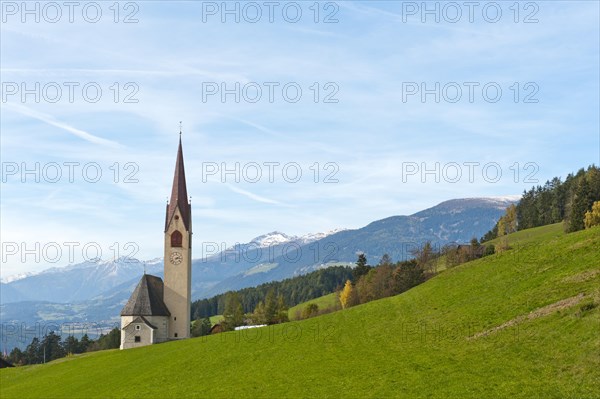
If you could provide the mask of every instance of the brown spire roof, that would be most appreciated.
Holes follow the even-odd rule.
[[[121,316],[170,316],[170,312],[163,301],[164,287],[162,279],[158,277],[144,274],[125,306],[120,313]]]
[[[179,207],[182,216],[182,220],[187,231],[190,231],[191,208],[188,199],[185,175],[181,136],[180,137],[178,151],[170,201],[167,206],[165,225],[165,231],[167,231],[170,222],[174,215],[176,208]]]

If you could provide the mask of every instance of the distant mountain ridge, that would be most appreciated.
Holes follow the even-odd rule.
[[[323,267],[342,264],[350,265],[355,262],[358,253],[365,253],[370,264],[376,264],[382,255],[387,253],[395,260],[410,259],[412,250],[428,241],[437,248],[450,243],[467,243],[474,237],[479,238],[493,227],[508,206],[516,202],[515,197],[496,197],[494,198],[470,198],[450,200],[409,216],[394,216],[373,222],[362,228],[338,232],[300,248],[300,251],[292,251],[262,262],[255,262],[266,266],[263,272],[250,274],[237,273],[207,289],[198,297],[209,297],[224,292],[257,285],[270,281],[283,279],[316,270]]]
[[[351,265],[356,261],[357,253],[362,252],[366,254],[370,264],[376,264],[382,255],[388,253],[395,261],[409,258],[411,250],[427,241],[438,247],[452,242],[463,243],[474,237],[480,237],[492,228],[508,206],[516,202],[513,196],[497,198],[471,198],[450,200],[408,216],[395,216],[375,221],[359,229],[335,230],[298,237],[275,231],[255,238],[252,242],[239,245],[203,259],[195,259],[192,263],[192,295],[194,300],[271,281],[284,279],[334,265]],[[84,263],[60,268],[54,268],[0,285],[0,316],[4,322],[42,322],[51,317],[53,321],[87,322],[92,321],[111,323],[117,319],[120,310],[143,273],[143,262],[130,259],[118,259],[114,261]],[[162,277],[163,266],[162,258],[146,262],[146,272]]]
[[[117,259],[104,261],[88,261],[61,267],[53,267],[40,272],[26,273],[8,277],[0,282],[0,304],[24,301],[46,301],[58,303],[68,303],[88,300],[107,292],[124,283],[130,283],[132,279],[137,281],[144,271],[148,273],[162,276],[163,268],[163,258],[157,258],[147,261],[142,261],[134,258],[122,257]],[[277,247],[290,243],[305,245],[344,229],[336,229],[328,232],[313,233],[302,236],[291,236],[277,231],[258,236],[248,243],[239,244],[204,259],[194,259],[193,264],[200,269],[207,264],[211,265],[220,264],[225,256],[234,259],[250,252],[269,247]],[[229,268],[214,275],[214,266],[212,271],[204,270],[206,276],[210,277],[210,281],[228,276],[242,271],[237,268]],[[204,281],[199,281],[196,285],[197,289],[206,285]],[[242,269],[246,269],[248,265],[242,264]]]

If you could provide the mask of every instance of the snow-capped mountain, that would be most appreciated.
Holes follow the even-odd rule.
[[[297,238],[296,241],[300,242],[303,244],[308,244],[322,239],[339,232],[349,230],[345,228],[336,228],[338,229],[333,229],[325,232],[317,233],[310,233]]]
[[[12,302],[28,300],[33,301],[49,301],[63,303],[89,299],[103,292],[142,274],[144,270],[144,262],[147,273],[154,273],[162,270],[162,260],[143,262],[134,258],[123,257],[105,261],[88,261],[63,267],[54,267],[20,278],[7,277],[8,283],[2,283],[0,294],[0,302],[4,304]]]
[[[29,277],[42,273],[38,271],[36,272],[30,272],[20,273],[0,278],[0,283],[8,284],[9,283]]]
[[[376,264],[385,252],[395,260],[407,259],[413,247],[430,240],[436,248],[448,243],[466,243],[473,237],[480,237],[492,228],[508,206],[516,202],[517,197],[471,198],[450,200],[409,216],[393,216],[373,222],[359,229],[342,229],[296,237],[280,232],[273,232],[257,237],[248,243],[206,258],[192,260],[192,295],[194,300],[233,290],[291,277],[336,264],[354,264],[357,252],[365,252],[370,264]],[[32,323],[45,321],[50,314],[53,322],[68,321],[96,321],[113,322],[145,270],[142,262],[130,259],[117,259],[112,261],[90,262],[49,269],[43,272],[2,283],[0,289],[0,317],[4,320],[22,321]],[[146,272],[162,277],[163,265],[161,257],[146,262]],[[291,252],[286,253],[286,243],[298,242]]]
[[[163,258],[157,258],[144,262],[134,258],[123,257],[111,260],[88,261],[61,267],[52,267],[39,272],[24,273],[8,277],[2,281],[0,293],[0,304],[22,301],[49,301],[57,303],[66,303],[91,299],[124,283],[137,280],[146,269],[147,273],[162,275],[163,269]],[[207,259],[194,259],[194,268],[202,271],[195,275],[193,285],[195,291],[210,286],[223,279],[252,268],[256,265],[251,262],[244,262],[242,258],[258,259],[255,252],[269,253],[271,257],[279,255],[283,244],[293,242],[304,245],[325,237],[340,230],[332,230],[328,232],[314,233],[299,237],[275,231],[254,238],[251,242],[237,245],[221,253],[211,256]]]
[[[292,241],[297,238],[294,236],[290,236],[284,233],[276,231],[275,231],[253,238],[250,242],[250,244],[255,244],[259,247],[263,248],[275,245],[280,245]]]
[[[200,295],[207,297],[228,291],[258,285],[269,281],[280,280],[336,264],[354,264],[358,252],[365,252],[371,264],[376,264],[382,255],[387,253],[395,260],[409,259],[414,248],[429,241],[437,248],[449,243],[468,243],[472,237],[479,238],[492,228],[508,206],[516,202],[511,196],[498,198],[470,198],[445,201],[435,206],[409,216],[395,216],[375,221],[364,227],[357,229],[342,230],[325,236],[299,248],[300,250],[257,259],[249,271],[236,273],[210,287],[202,289]]]
[[[343,228],[338,229],[333,229],[325,232],[311,233],[301,236],[289,235],[279,231],[275,231],[253,238],[248,244],[241,244],[242,247],[252,246],[260,248],[265,248],[284,244],[294,242],[301,244],[307,244],[326,237],[337,232],[347,230]],[[227,250],[233,250],[236,247],[232,247]]]

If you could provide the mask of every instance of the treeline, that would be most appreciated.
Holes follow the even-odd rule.
[[[353,269],[341,267],[335,276],[346,276],[344,289],[339,284],[337,289],[330,291],[337,293],[342,308],[348,307],[401,293],[425,281],[436,273],[437,259],[442,255],[435,251],[428,241],[422,248],[414,251],[415,258],[409,261],[393,263],[389,255],[385,254],[378,265],[374,267],[367,264],[367,257],[363,254],[359,254],[356,265]],[[265,325],[284,323],[288,321],[288,308],[283,292],[276,293],[275,286],[267,287],[267,292],[264,300],[260,300],[252,310],[245,312],[241,300],[242,296],[241,291],[225,293],[225,307],[223,313],[224,318],[221,323],[221,331],[230,331],[239,326],[248,325]],[[326,309],[319,309],[317,305],[313,303],[306,305],[299,318],[306,318],[333,311],[339,310],[340,306],[336,306]],[[199,319],[195,323],[203,323],[206,319]],[[314,273],[323,277],[324,273]]]
[[[272,291],[276,297],[281,296],[286,306],[294,306],[300,303],[334,292],[343,285],[346,280],[352,278],[352,267],[335,266],[281,281],[270,282],[254,287],[241,289],[235,292],[242,308],[242,313],[252,313],[260,303],[265,301],[269,292]],[[224,314],[226,306],[226,300],[231,291],[211,298],[194,301],[191,306],[192,320],[201,319],[220,314]]]
[[[494,245],[482,246],[475,237],[469,245],[451,246],[446,246],[440,251],[434,250],[430,242],[426,242],[423,246],[413,251],[413,259],[394,263],[389,255],[384,254],[376,267],[368,266],[365,255],[359,255],[354,273],[353,280],[348,280],[339,294],[341,307],[345,308],[383,298],[400,294],[422,283],[437,274],[437,267],[441,258],[445,257],[446,266],[450,267],[495,253]],[[303,317],[308,317],[319,314],[319,309],[313,304],[309,304],[302,312]]]
[[[14,348],[8,356],[3,356],[4,359],[15,366],[34,364],[39,364],[76,354],[101,350],[119,348],[120,344],[120,329],[114,328],[106,335],[102,334],[95,340],[91,340],[86,333],[80,340],[71,335],[63,341],[61,336],[52,331],[45,335],[41,340],[35,336],[23,352],[18,348]]]
[[[265,299],[258,302],[252,312],[244,312],[239,292],[228,292],[225,298],[225,308],[223,312],[223,320],[220,322],[222,331],[230,331],[235,329],[235,327],[246,325],[267,325],[283,323],[288,321],[288,308],[282,294],[276,296],[274,288],[270,288],[267,293]]]
[[[348,280],[343,289],[339,294],[340,303],[342,308],[346,308],[379,299],[399,294],[426,281],[433,273],[429,271],[427,267],[413,259],[411,260],[392,263],[390,257],[382,257],[382,262],[376,267],[370,267],[366,274],[359,276],[357,280],[353,281]]]
[[[524,192],[519,202],[514,208],[514,215],[506,214],[499,221],[496,226],[482,237],[481,241],[484,242],[509,233],[513,230],[522,230],[564,221],[566,232],[572,232],[584,229],[586,213],[592,212],[593,203],[600,200],[600,169],[593,164],[586,169],[582,168],[575,174],[569,174],[564,181],[556,177],[542,185],[535,186]],[[508,208],[511,213],[512,208]]]

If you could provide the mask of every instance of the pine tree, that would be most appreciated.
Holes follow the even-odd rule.
[[[244,315],[243,308],[238,295],[237,292],[229,292],[226,297],[225,302],[225,309],[223,313],[224,319],[222,323],[226,331],[233,330],[234,328],[242,325],[244,321]]]
[[[415,259],[403,262],[396,268],[393,275],[394,283],[394,293],[398,294],[424,282],[425,280],[425,273],[421,266],[414,260]]]
[[[584,222],[586,212],[592,205],[593,201],[590,187],[584,175],[580,181],[574,195],[572,205],[569,222],[567,227],[567,231],[570,232],[581,230],[585,227]]]
[[[379,263],[378,266],[390,266],[393,264],[392,259],[386,252],[381,258]]]
[[[91,344],[92,341],[89,338],[87,334],[84,334],[81,339],[79,343],[79,347],[77,353],[82,353],[86,352]]]
[[[25,353],[20,350],[19,348],[15,347],[10,353],[7,360],[12,364],[15,365],[22,365],[26,364],[26,357]]]
[[[54,331],[50,331],[43,339],[40,345],[41,349],[43,353],[43,357],[46,362],[60,358],[65,355],[62,345],[60,336],[54,333]]]
[[[367,264],[367,259],[365,254],[361,252],[358,256],[358,257],[355,268],[353,270],[353,282],[357,282],[361,276],[365,275],[369,272],[370,268]]]
[[[251,317],[254,324],[266,324],[267,320],[266,319],[265,309],[264,302],[260,301],[262,302],[259,302],[254,311]]]
[[[64,351],[67,355],[79,353],[80,344],[78,340],[78,339],[71,335],[67,337],[63,343],[63,349]]]
[[[27,347],[25,351],[25,358],[27,364],[38,364],[43,362],[43,352],[41,349],[40,343],[38,338],[34,337],[31,342]]]
[[[289,320],[288,313],[288,307],[286,306],[284,298],[282,294],[279,294],[277,300],[277,322],[279,323],[283,323],[288,321]]]
[[[265,317],[267,324],[275,324],[277,321],[277,303],[274,290],[271,288],[268,292],[265,301]]]

